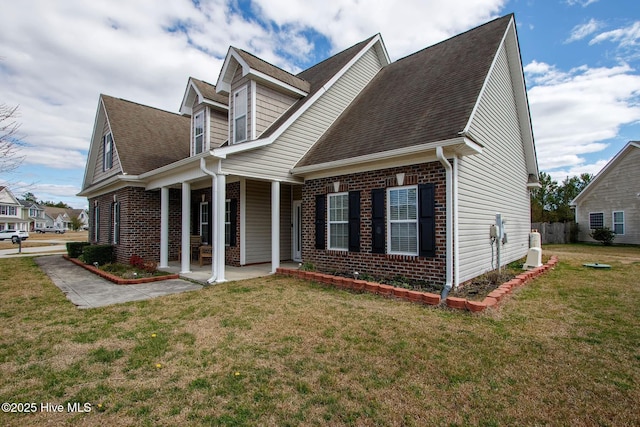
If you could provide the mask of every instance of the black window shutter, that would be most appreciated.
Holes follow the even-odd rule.
[[[349,251],[356,252],[360,252],[360,191],[349,191],[349,204],[348,208],[349,222],[348,228],[349,242]]]
[[[371,192],[372,216],[372,253],[385,253],[385,189],[373,189]]]
[[[208,215],[207,214],[208,221],[207,234],[206,238],[209,245],[213,245],[213,234],[212,232],[214,224],[213,223],[213,215],[212,217],[213,203],[208,201],[207,205],[207,209]]]
[[[237,243],[236,239],[237,225],[237,198],[232,198],[234,199],[230,199],[230,240],[229,244],[231,247],[235,247]]]
[[[191,208],[191,235],[198,235],[200,234],[199,229],[200,211],[200,207],[199,203],[192,203]]]
[[[418,185],[419,223],[419,255],[425,257],[435,257],[435,185],[432,183]]]
[[[325,249],[325,233],[326,197],[325,195],[316,195],[315,216],[315,249]]]
[[[120,233],[120,226],[121,218],[120,220],[121,214],[120,215],[121,210],[121,207],[120,202],[117,202],[115,208],[115,217],[116,224],[115,231],[116,235],[114,239],[115,243],[120,243],[121,238]]]

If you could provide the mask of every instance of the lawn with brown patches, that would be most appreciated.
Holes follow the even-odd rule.
[[[21,243],[23,248],[30,247],[52,246],[59,243],[52,243],[48,241],[56,241],[64,243],[71,241],[88,241],[88,231],[76,231],[78,232],[68,231],[63,234],[29,232],[29,238]],[[17,245],[12,243],[9,239],[4,241],[0,241],[0,249],[17,249]]]
[[[639,425],[640,419],[636,406],[640,398],[640,297],[638,248],[554,246],[544,251],[562,253],[559,266],[509,296],[498,309],[475,315],[327,288],[290,278],[276,276],[212,286],[201,291],[97,309],[77,310],[28,258],[0,260],[0,315],[3,320],[0,341],[0,399],[10,402],[91,402],[94,410],[87,414],[0,414],[2,425],[213,425]],[[611,270],[593,270],[581,266],[587,258],[613,265]]]

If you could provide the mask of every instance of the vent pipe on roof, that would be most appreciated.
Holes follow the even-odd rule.
[[[452,166],[444,155],[442,146],[438,146],[436,149],[436,156],[445,169],[446,175],[446,251],[446,276],[445,285],[441,295],[442,300],[446,299],[447,296],[453,286],[453,215],[452,179]]]

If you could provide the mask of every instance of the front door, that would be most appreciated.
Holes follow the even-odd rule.
[[[303,202],[299,201],[293,201],[293,216],[292,214],[293,221],[292,234],[293,232],[292,239],[293,243],[292,248],[292,259],[295,261],[302,261],[302,208],[301,203]]]

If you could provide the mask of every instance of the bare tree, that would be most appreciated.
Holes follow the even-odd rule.
[[[20,154],[21,145],[23,145],[22,136],[19,132],[20,125],[17,121],[18,114],[18,106],[12,107],[0,102],[0,174],[10,173],[18,168],[24,160],[25,156]]]

